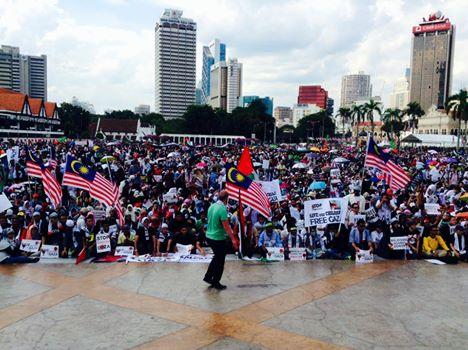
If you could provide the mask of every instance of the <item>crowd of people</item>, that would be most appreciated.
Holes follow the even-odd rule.
[[[75,258],[84,250],[89,258],[110,254],[97,253],[95,235],[104,234],[110,239],[112,255],[117,246],[133,247],[135,255],[163,256],[177,251],[179,245],[192,245],[192,254],[206,254],[207,210],[225,186],[227,164],[236,165],[243,147],[236,144],[220,146],[167,144],[158,144],[151,141],[106,143],[101,141],[80,143],[72,141],[59,142],[30,142],[7,140],[1,144],[3,156],[8,158],[0,165],[3,191],[13,206],[0,213],[0,261],[4,263],[37,262],[40,254],[21,251],[21,240],[40,240],[41,244],[59,246],[59,258]],[[250,150],[257,180],[279,180],[282,197],[271,204],[271,217],[265,217],[249,206],[240,211],[237,201],[230,199],[227,205],[231,227],[235,233],[243,232],[241,250],[244,257],[268,257],[268,248],[283,247],[287,259],[290,248],[304,248],[308,259],[353,259],[357,253],[363,250],[385,259],[407,259],[434,258],[450,263],[467,260],[466,241],[468,234],[468,171],[466,154],[451,149],[403,148],[388,151],[413,180],[404,189],[391,190],[384,176],[377,169],[364,168],[365,142],[357,146],[350,140],[318,140],[312,144],[290,145],[251,145]],[[43,160],[61,184],[67,155],[71,155],[109,179],[119,187],[124,220],[120,220],[115,208],[105,206],[93,199],[87,191],[71,187],[63,187],[62,203],[55,208],[44,192],[42,181],[28,176],[26,168],[26,146]],[[348,207],[343,223],[306,227],[304,219],[304,201],[322,198],[346,198]],[[393,249],[392,237],[407,237],[405,249]],[[426,204],[439,204],[437,212],[428,212]],[[311,185],[317,182],[326,183],[320,189]],[[268,160],[268,167],[263,167],[264,160]]]

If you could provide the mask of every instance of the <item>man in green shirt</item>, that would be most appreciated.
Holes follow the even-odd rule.
[[[222,290],[226,288],[226,286],[220,283],[224,268],[225,259],[227,251],[227,237],[229,236],[231,239],[235,250],[237,250],[239,245],[238,241],[233,232],[229,224],[226,206],[228,199],[228,193],[224,190],[219,193],[218,200],[216,203],[212,204],[208,210],[207,219],[208,221],[206,235],[206,241],[212,249],[214,254],[213,258],[209,265],[208,269],[203,280],[211,285],[214,289]]]

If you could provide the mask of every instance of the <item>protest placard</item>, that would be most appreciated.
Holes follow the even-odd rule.
[[[270,203],[278,202],[282,200],[282,196],[279,183],[279,180],[275,180],[271,181],[258,181],[259,185],[260,184],[267,195],[269,199]]]
[[[177,255],[181,256],[184,255],[190,255],[191,253],[192,248],[193,250],[193,245],[188,245],[176,244],[177,251]]]
[[[178,202],[177,201],[177,192],[176,188],[172,188],[165,194],[163,194],[163,201],[169,204]]]
[[[269,165],[270,161],[268,160],[263,160],[262,163],[262,168],[265,169],[269,169]]]
[[[47,258],[58,259],[59,257],[59,246],[57,245],[42,245],[41,250],[41,258]]]
[[[340,170],[338,169],[331,169],[330,172],[330,176],[332,179],[336,179],[339,178],[340,174]]]
[[[346,204],[346,199],[342,198],[324,198],[326,199],[309,200],[304,202],[304,219],[306,227],[311,227],[319,225],[324,225],[336,223],[343,223],[344,221],[347,207]]]
[[[6,195],[2,192],[0,195],[0,213],[9,209],[13,206],[12,205],[10,201]]]
[[[358,214],[353,216],[353,224],[356,225],[357,225],[357,222],[362,219],[362,220],[366,221],[366,215],[365,215]]]
[[[439,215],[440,213],[440,205],[436,203],[425,203],[424,205],[427,215]]]
[[[356,263],[359,264],[372,263],[374,259],[374,257],[372,253],[368,250],[360,250],[360,251],[356,253]]]
[[[183,263],[210,263],[213,257],[212,255],[204,255],[206,256],[201,255],[190,254],[186,255],[181,255],[178,262]]]
[[[38,252],[39,248],[40,248],[41,242],[40,240],[29,240],[23,239],[21,242],[20,246],[20,250],[24,251],[25,252],[29,252],[31,253]]]
[[[134,254],[134,247],[130,246],[117,246],[114,254],[116,256],[130,256]]]
[[[106,217],[106,211],[102,209],[94,209],[91,211],[94,217],[95,221],[104,220]]]
[[[108,235],[103,233],[104,234],[96,234],[95,239],[96,237],[96,249],[97,253],[99,253],[110,252],[111,250],[110,240]]]
[[[157,182],[161,182],[162,180],[162,175],[153,175],[154,181]]]
[[[280,247],[282,248],[276,247],[277,248],[270,247],[268,248],[267,249],[268,253],[267,254],[267,258],[270,260],[284,261],[285,258],[284,253],[284,248]]]
[[[296,221],[296,222],[300,220],[301,220],[300,213],[298,209],[294,207],[290,206],[289,209],[291,216],[292,217],[297,220]]]
[[[376,211],[374,207],[368,208],[370,209],[365,210],[366,221],[369,222],[374,222],[378,220],[377,212]]]
[[[296,261],[302,260],[306,260],[307,255],[306,253],[306,249],[304,248],[289,248],[289,260]]]
[[[404,250],[408,241],[408,237],[406,236],[400,236],[398,237],[390,237],[390,242],[393,246],[393,250]]]

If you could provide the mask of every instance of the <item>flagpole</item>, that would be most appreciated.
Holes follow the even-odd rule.
[[[366,149],[365,157],[362,171],[361,178],[361,190],[362,188],[362,183],[364,179],[365,169],[365,163],[368,153],[368,148],[370,140],[370,136],[369,132],[367,132],[367,136]]]
[[[239,223],[240,227],[239,234],[239,249],[238,256],[242,259],[243,259],[242,246],[243,226],[243,221],[241,217],[241,215],[243,215],[243,211],[241,207],[242,206],[241,195],[241,191],[239,187],[238,194],[238,200],[239,206],[238,210],[239,216]]]

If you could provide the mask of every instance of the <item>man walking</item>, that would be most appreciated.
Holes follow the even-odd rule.
[[[210,264],[203,280],[208,283],[214,288],[220,290],[226,289],[226,286],[220,283],[224,268],[225,259],[227,251],[227,242],[226,240],[228,236],[231,238],[234,249],[238,250],[239,243],[232,230],[229,224],[228,214],[226,207],[228,199],[228,193],[224,190],[219,193],[218,201],[210,206],[207,217],[208,221],[206,236],[206,241],[213,250],[214,256]]]

